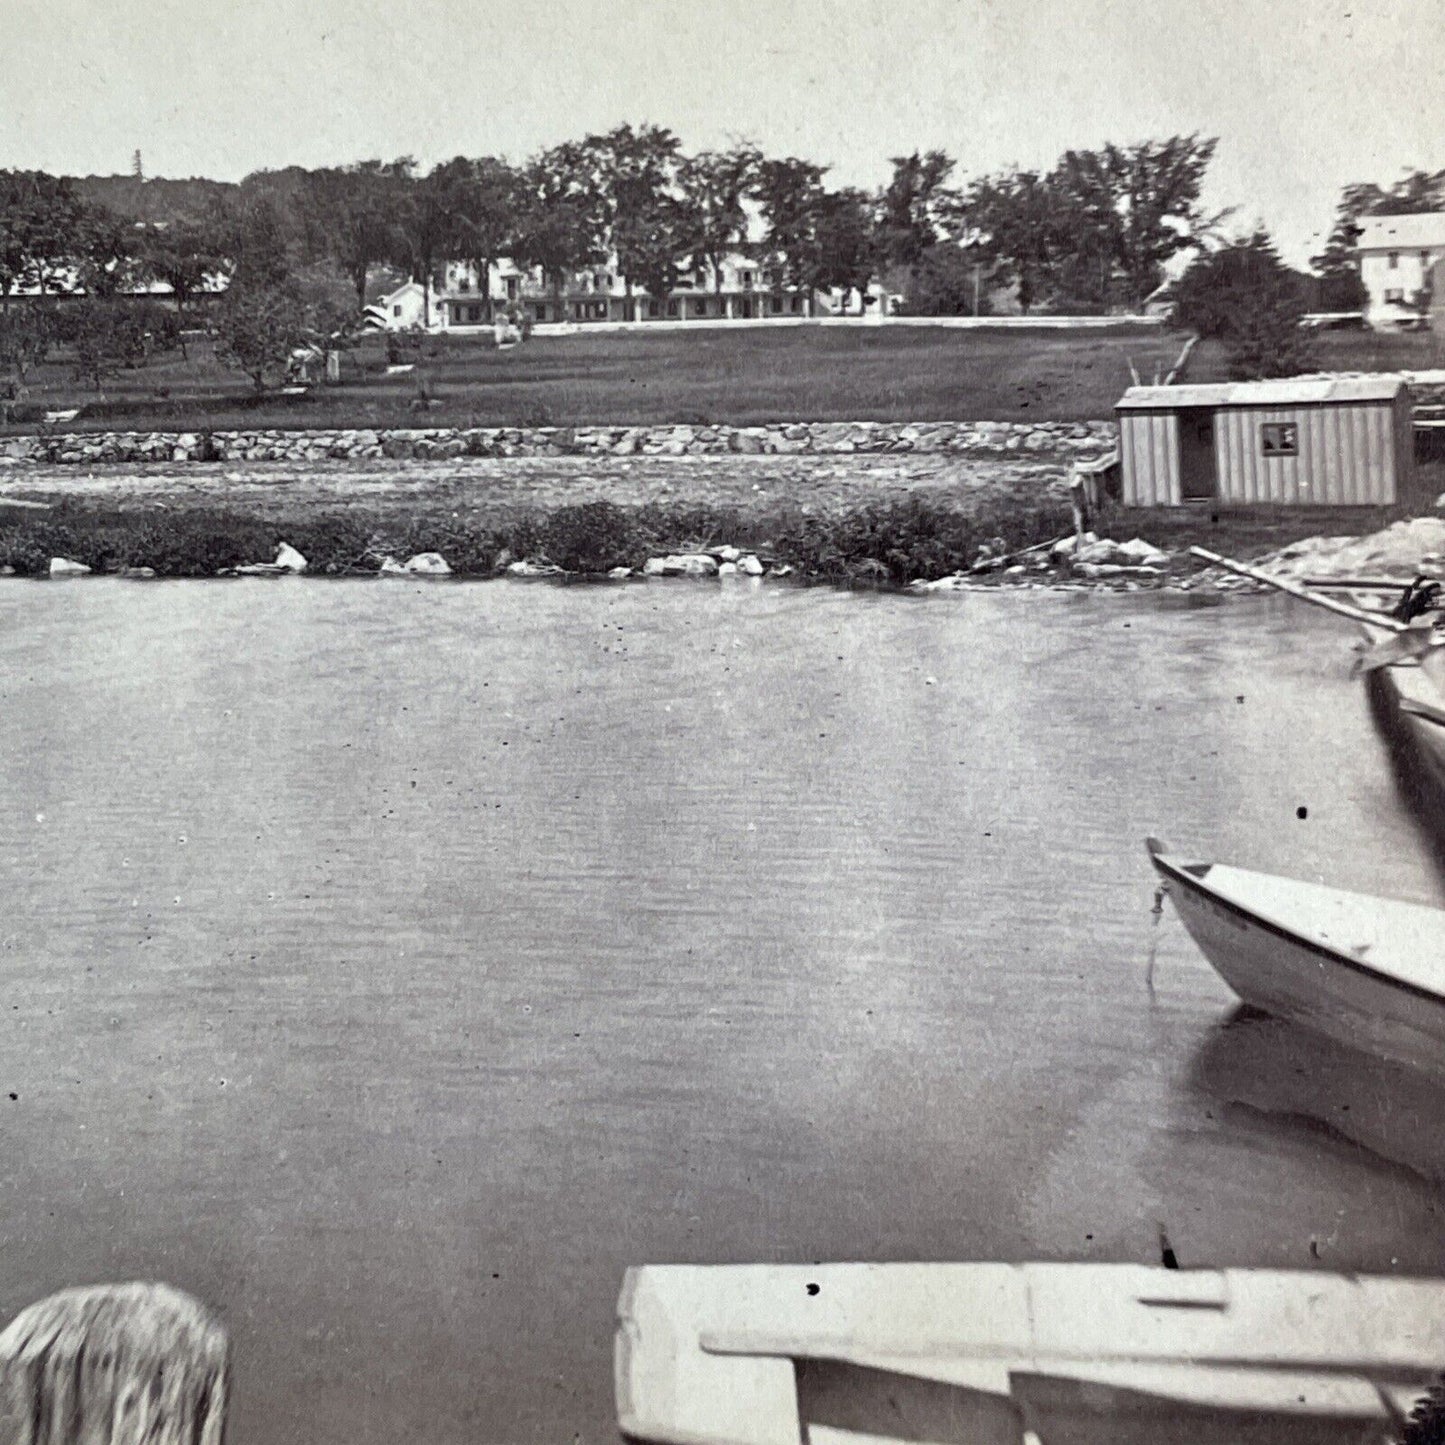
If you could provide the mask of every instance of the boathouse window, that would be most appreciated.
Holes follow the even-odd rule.
[[[1298,456],[1298,429],[1296,423],[1267,423],[1262,423],[1261,430],[1262,454],[1267,457]]]

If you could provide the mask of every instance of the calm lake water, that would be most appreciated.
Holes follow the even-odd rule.
[[[1170,911],[1153,927],[1147,832],[1200,856],[1445,905],[1445,870],[1395,780],[1347,669],[1349,628],[1269,599],[1205,608],[1142,598],[1003,593],[927,600],[713,586],[590,588],[349,583],[130,584],[95,580],[0,589],[0,848],[9,894],[0,921],[0,1316],[70,1282],[160,1276],[217,1305],[237,1340],[233,1445],[371,1445],[612,1440],[611,1317],[623,1267],[638,1261],[1038,1258],[1158,1261],[1162,1222],[1182,1263],[1445,1273],[1443,1093],[1269,1024],[1244,1022]],[[1158,940],[1155,999],[1144,986],[1150,939]]]

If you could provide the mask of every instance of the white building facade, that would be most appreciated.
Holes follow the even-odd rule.
[[[1414,214],[1369,216],[1362,218],[1359,248],[1361,280],[1368,294],[1366,320],[1375,329],[1399,329],[1429,325],[1434,272],[1445,255],[1445,211]],[[1434,298],[1437,308],[1440,298]]]
[[[614,264],[604,264],[571,274],[559,294],[541,273],[504,258],[490,266],[485,279],[474,262],[449,261],[438,272],[429,291],[416,281],[408,282],[367,307],[367,321],[381,329],[400,330],[421,327],[438,331],[487,329],[498,312],[522,315],[533,324],[585,326],[589,324],[787,319],[800,320],[819,315],[890,315],[897,301],[875,285],[866,293],[814,292],[787,285],[773,268],[739,253],[723,259],[720,279],[707,264],[681,269],[673,290],[656,298],[641,286],[629,286]]]

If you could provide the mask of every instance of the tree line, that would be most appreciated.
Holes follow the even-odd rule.
[[[394,264],[423,281],[443,258],[489,264],[504,254],[539,270],[559,288],[570,274],[610,261],[625,283],[661,295],[701,261],[717,280],[724,255],[740,251],[771,267],[779,285],[806,290],[858,288],[888,277],[921,306],[973,310],[975,268],[982,288],[1016,284],[1023,308],[1063,303],[1097,308],[1136,305],[1160,282],[1164,261],[1204,233],[1197,197],[1215,142],[1194,136],[1068,153],[1047,173],[1016,171],[959,183],[953,158],[939,150],[893,158],[891,180],[875,192],[826,184],[827,167],[795,157],[771,158],[749,143],[690,155],[664,126],[624,126],[547,149],[521,166],[496,157],[456,157],[423,172],[410,158],[318,169],[257,172],[239,184],[54,177],[36,172],[0,172],[0,297],[24,285],[50,291],[69,274],[90,294],[113,294],[141,278],[165,281],[183,309],[210,270],[286,272],[299,264],[328,262],[351,283],[361,304],[372,268]],[[971,284],[959,293],[951,277],[963,270]]]
[[[1221,242],[1225,213],[1207,214],[1200,197],[1217,141],[1196,134],[1065,152],[1050,169],[1013,169],[968,180],[941,149],[894,157],[888,182],[874,191],[828,184],[828,167],[795,157],[772,157],[748,142],[690,154],[665,126],[628,125],[553,146],[518,165],[495,156],[453,158],[425,170],[409,158],[257,172],[240,183],[57,177],[34,171],[0,171],[0,358],[22,367],[45,343],[32,332],[78,320],[16,320],[5,301],[23,288],[56,294],[74,288],[100,303],[129,293],[142,282],[162,282],[183,318],[207,294],[208,278],[224,276],[227,288],[211,320],[231,356],[261,383],[267,366],[301,339],[336,337],[356,322],[379,268],[392,267],[428,287],[445,261],[470,262],[483,275],[503,256],[539,272],[557,302],[575,273],[606,265],[628,292],[664,296],[686,275],[701,274],[720,292],[724,257],[739,252],[759,262],[774,288],[867,291],[876,280],[915,314],[989,313],[991,298],[1006,291],[1024,312],[1138,311],[1159,288],[1173,259],[1194,251],[1204,260],[1234,245],[1259,258],[1272,250],[1266,236]],[[1438,209],[1445,175],[1416,174],[1397,187],[1348,187],[1328,249],[1314,264],[1323,283],[1342,296],[1358,279],[1349,250],[1361,216],[1374,208]]]
[[[233,359],[260,382],[270,360],[303,338],[337,334],[358,317],[378,268],[393,267],[428,287],[445,261],[470,262],[483,275],[503,256],[538,272],[558,303],[574,274],[603,265],[615,271],[628,295],[664,296],[694,274],[721,292],[725,257],[738,252],[760,263],[773,289],[867,291],[876,280],[918,314],[984,313],[999,290],[1010,289],[1024,311],[1136,309],[1161,282],[1169,258],[1204,238],[1212,221],[1199,210],[1199,193],[1216,142],[1193,135],[1066,154],[1048,172],[1012,171],[963,182],[953,157],[938,149],[893,158],[889,182],[875,191],[828,184],[828,167],[797,157],[773,157],[747,142],[690,154],[665,126],[627,125],[548,148],[521,165],[494,156],[453,158],[424,171],[411,158],[253,173],[239,184],[56,177],[37,172],[0,171],[0,307],[21,288],[56,294],[73,288],[98,301],[119,297],[145,282],[164,282],[183,318],[207,292],[208,277],[225,276],[227,292],[212,321]],[[81,325],[56,317],[0,321],[13,367],[43,349],[45,327]]]

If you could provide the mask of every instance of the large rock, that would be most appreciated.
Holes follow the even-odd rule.
[[[49,565],[49,576],[53,578],[72,577],[88,575],[93,571],[89,566],[66,558],[53,557]]]
[[[305,572],[308,566],[307,559],[289,544],[281,543],[275,559],[269,563],[256,563],[242,565],[221,574],[254,577],[274,577],[299,575]]]
[[[718,562],[714,557],[704,554],[682,554],[648,559],[644,566],[644,576],[673,576],[712,577],[718,573]]]
[[[452,576],[452,570],[442,555],[436,551],[413,555],[404,565],[402,570],[409,574],[434,577]]]
[[[916,579],[908,584],[907,591],[919,593],[934,593],[964,591],[968,590],[972,584],[966,574],[958,573],[931,581],[920,579]]]
[[[1140,566],[1161,567],[1168,566],[1169,554],[1140,538],[1136,537],[1120,545],[1117,550],[1122,559],[1127,559],[1128,563]]]

